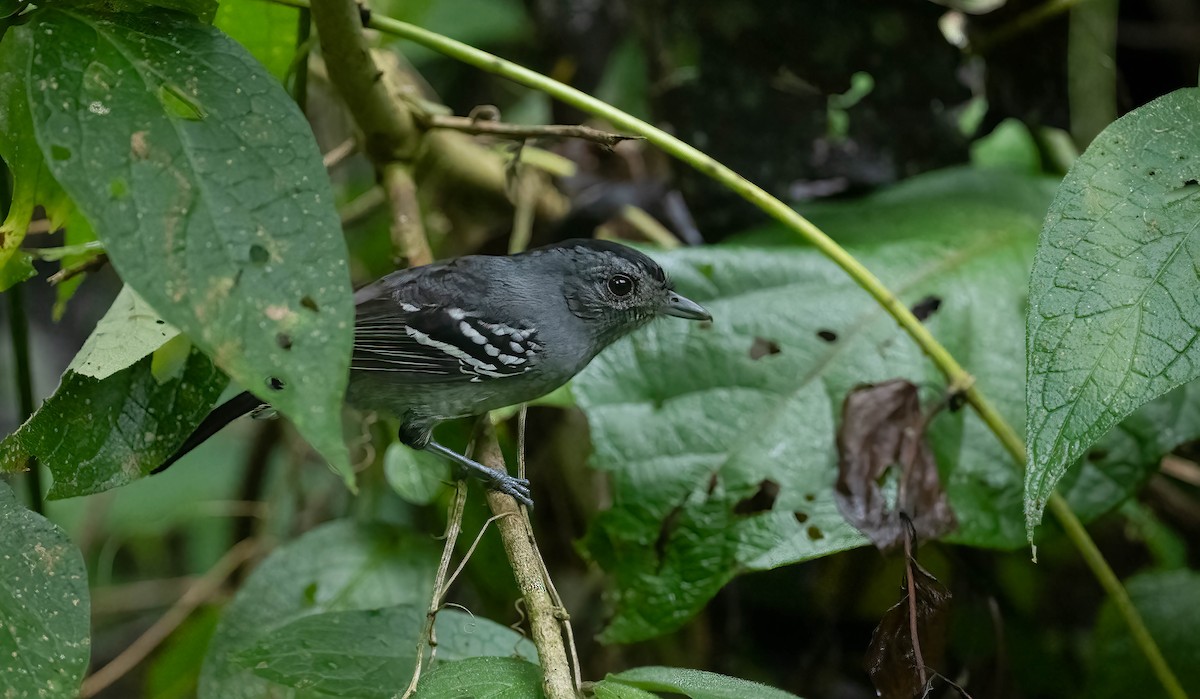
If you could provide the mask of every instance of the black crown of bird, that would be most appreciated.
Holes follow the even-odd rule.
[[[703,307],[675,292],[672,283],[658,264],[637,250],[614,242],[574,239],[508,256],[469,255],[396,271],[357,291],[353,350],[345,401],[355,408],[388,414],[400,419],[399,439],[407,446],[436,453],[452,462],[460,471],[480,479],[487,487],[510,495],[526,506],[532,506],[528,481],[486,467],[434,441],[432,432],[439,423],[533,400],[565,384],[608,345],[662,315],[705,321],[711,317]],[[246,391],[217,407],[154,473],[161,472],[238,417],[269,408],[261,399]]]

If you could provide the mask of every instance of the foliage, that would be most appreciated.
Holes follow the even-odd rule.
[[[1058,480],[1095,442],[1138,407],[1176,387],[1200,377],[1200,296],[1197,292],[1197,271],[1200,267],[1200,166],[1195,155],[1200,147],[1200,128],[1193,117],[1200,111],[1200,88],[1174,92],[1121,118],[1100,134],[1064,179],[1049,210],[1031,276],[1028,327],[1029,468],[1026,480],[1026,516],[1031,532]]]
[[[0,671],[5,679],[5,692],[15,692],[13,696],[74,697],[89,660],[89,596],[86,572],[81,554],[60,528],[21,505],[7,485],[0,483],[0,528],[4,533],[0,548],[0,559],[3,563],[4,577],[0,589],[0,612],[6,631],[0,638]]]
[[[45,166],[90,221],[122,278],[160,315],[183,332],[227,374],[250,391],[267,396],[349,480],[346,454],[337,420],[349,358],[351,304],[344,244],[337,232],[333,196],[305,121],[289,96],[245,50],[216,30],[178,15],[153,13],[104,15],[46,7],[5,37],[27,53],[11,98],[26,103]],[[62,72],[64,65],[87,66],[86,71]]]
[[[1200,281],[1199,88],[1180,89],[1127,113],[1089,145],[1063,180],[1042,170],[1049,137],[1010,119],[970,146],[971,162],[920,173],[845,199],[807,200],[877,179],[888,158],[868,142],[906,72],[876,63],[852,71],[856,50],[823,57],[845,73],[819,79],[782,68],[739,94],[752,102],[760,89],[822,105],[803,124],[825,134],[812,148],[761,159],[780,145],[745,124],[718,146],[754,142],[754,167],[773,180],[798,177],[779,163],[799,162],[829,179],[794,182],[795,206],[898,295],[881,303],[784,224],[703,232],[711,244],[651,250],[683,292],[713,312],[711,324],[659,321],[603,352],[566,390],[539,401],[529,415],[530,478],[538,489],[534,528],[576,626],[588,690],[598,698],[784,699],[834,693],[812,678],[842,672],[835,684],[869,691],[856,653],[869,653],[872,674],[900,655],[917,664],[909,605],[895,603],[895,564],[853,551],[875,540],[936,539],[902,571],[936,595],[937,619],[920,630],[975,682],[988,681],[972,658],[1030,652],[1095,697],[1139,695],[1160,683],[1129,634],[1119,601],[1099,605],[1053,526],[1035,530],[1045,567],[1030,568],[1025,549],[1053,492],[1124,556],[1132,600],[1188,691],[1200,693],[1193,658],[1200,582],[1187,564],[1196,491],[1154,478],[1165,455],[1200,437]],[[121,286],[94,264],[53,291],[55,330],[35,334],[34,357],[63,375],[36,412],[0,441],[0,472],[48,469],[51,501],[50,520],[25,508],[1,482],[0,677],[20,695],[76,697],[94,645],[108,659],[128,645],[129,633],[99,602],[211,571],[230,544],[248,536],[270,551],[260,563],[231,573],[237,593],[194,614],[145,665],[147,697],[391,697],[408,685],[422,651],[417,699],[545,696],[538,649],[522,633],[506,561],[483,505],[473,494],[455,553],[470,559],[432,625],[436,654],[422,648],[450,471],[442,461],[397,443],[391,416],[355,421],[344,439],[341,407],[352,340],[352,284],[391,264],[400,217],[360,215],[377,182],[361,155],[326,168],[320,153],[359,136],[344,118],[321,62],[331,53],[294,6],[238,0],[70,0],[0,4],[0,14],[22,13],[0,28],[0,157],[4,162],[0,290],[28,282],[52,262],[65,271],[108,260]],[[547,3],[429,0],[372,7],[480,45],[500,45],[662,120],[672,89],[688,94],[742,68],[696,54],[701,46],[742,41],[762,8],[721,6],[693,24],[728,29],[718,37],[669,34],[663,47],[610,30],[632,20],[611,7],[597,8],[590,40],[611,54],[597,65],[569,39],[580,16],[556,16]],[[564,235],[609,195],[604,232],[630,236],[628,206],[646,207],[683,238],[686,228],[664,203],[684,201],[644,143],[601,153],[539,141],[581,174],[576,182],[529,178],[517,146],[502,184],[479,183],[473,158],[500,158],[483,148],[408,162],[428,238],[443,252],[501,250],[504,220],[473,229],[456,210],[481,189],[520,208],[529,182],[570,193],[577,208],[556,229],[539,220],[535,236]],[[132,485],[174,453],[226,391],[241,387],[271,402],[319,456],[277,446],[290,432],[259,429],[249,448],[226,436],[191,459],[197,470]],[[859,434],[860,480],[890,519],[882,535],[861,517],[848,522],[836,496],[850,395],[871,396],[862,385],[904,386],[904,419]],[[422,75],[455,106],[493,99],[508,113],[550,119],[544,96],[484,86],[427,50],[379,43],[419,68],[393,96],[409,107],[442,112]],[[994,431],[893,319],[909,307],[1012,427],[1028,426],[1028,468],[1023,473]],[[823,642],[819,618],[787,641],[832,646],[816,662],[796,663],[791,646],[737,634],[800,609],[811,616],[838,598],[848,618]],[[871,42],[920,47],[933,7],[874,26]],[[967,143],[939,142],[935,155],[895,134],[880,140],[914,153],[904,168],[966,159]],[[694,197],[689,204],[715,222],[746,220],[723,198]],[[920,90],[956,99],[964,87],[942,70]],[[519,444],[512,410],[493,416],[510,457]],[[921,97],[946,132],[965,115]],[[706,653],[720,669],[768,683],[681,667]],[[1079,695],[1027,681],[1026,696]],[[1037,628],[1068,607],[1073,627]],[[460,424],[441,438],[461,448],[470,430]],[[564,56],[530,56],[531,45],[553,44]],[[1039,675],[1037,663],[1013,662],[1015,676]],[[1066,583],[1079,592],[1069,605],[1052,601]],[[957,49],[939,45],[938,67],[951,66]],[[190,589],[220,588],[222,580],[201,577]],[[909,119],[896,133],[931,130]],[[754,125],[787,117],[760,110]],[[422,148],[445,132],[422,131]]]

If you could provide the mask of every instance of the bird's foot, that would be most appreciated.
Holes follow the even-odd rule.
[[[528,480],[520,478],[488,468],[491,473],[484,475],[477,472],[472,474],[477,477],[490,489],[508,495],[527,507],[533,509],[533,502],[531,497],[530,484]]]
[[[508,495],[529,508],[533,508],[529,481],[485,466],[434,441],[430,441],[425,448],[448,459],[455,465],[456,473],[460,478],[468,475],[480,481],[489,489]]]

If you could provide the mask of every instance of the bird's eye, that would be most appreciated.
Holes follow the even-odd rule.
[[[617,297],[623,297],[628,295],[634,290],[635,284],[633,279],[626,274],[618,273],[609,278],[607,285],[608,291]]]

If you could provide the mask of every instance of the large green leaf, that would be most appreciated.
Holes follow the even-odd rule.
[[[228,381],[205,354],[193,349],[173,375],[155,377],[150,356],[100,381],[68,370],[57,390],[26,423],[0,443],[0,471],[22,470],[29,455],[35,456],[51,470],[54,480],[48,495],[52,498],[72,497],[106,490],[140,478],[171,454],[212,407]]]
[[[35,140],[32,117],[30,113],[28,71],[33,42],[30,33],[12,30],[5,33],[0,45],[0,135],[0,153],[14,181],[11,203],[0,226],[0,292],[35,275],[29,256],[19,250],[36,206],[44,205],[49,215],[58,222],[69,208],[62,192],[46,168],[41,151]]]
[[[342,696],[388,699],[409,683],[416,660],[416,644],[426,621],[426,606],[400,605],[379,609],[336,611],[301,618],[266,635],[256,645],[237,655],[237,662],[275,683]],[[535,663],[538,655],[531,641],[509,628],[455,609],[447,609],[439,612],[436,625],[437,663],[475,657],[501,657],[518,656]]]
[[[512,699],[540,699],[545,696],[542,689],[542,672],[538,666],[524,660],[512,658],[480,657],[442,664],[431,672],[423,675],[414,699]]]
[[[1030,537],[1059,478],[1106,432],[1141,405],[1200,375],[1200,124],[1200,88],[1174,92],[1126,115],[1104,130],[1076,162],[1062,184],[1046,219],[1030,281],[1030,308],[1028,316],[1028,434],[1029,466],[1026,476],[1025,509]]]
[[[172,12],[103,16],[46,8],[27,25],[12,29],[33,42],[25,77],[39,88],[29,95],[37,140],[53,174],[93,225],[119,274],[152,308],[201,347],[233,380],[275,405],[350,482],[347,454],[341,435],[340,407],[348,368],[353,313],[345,251],[331,190],[308,125],[287,94],[244,49],[214,29]]]
[[[855,384],[901,377],[921,386],[926,403],[941,399],[945,380],[887,314],[827,259],[774,227],[733,245],[678,251],[661,257],[684,293],[708,305],[715,318],[711,328],[664,319],[604,352],[573,386],[592,428],[595,467],[614,472],[614,506],[594,521],[584,543],[587,550],[614,578],[615,616],[605,638],[624,642],[665,632],[684,622],[734,575],[818,557],[866,542],[839,514],[833,497],[836,463],[834,430],[846,392]],[[1051,197],[1053,182],[1000,171],[978,172],[961,169],[925,175],[865,200],[813,207],[807,212],[910,304],[936,296],[942,304],[926,321],[931,330],[964,365],[1010,424],[1023,424],[1023,340],[1025,287],[1042,213]],[[960,526],[949,539],[974,546],[1013,547],[1025,544],[1021,473],[988,429],[970,410],[941,414],[932,424],[930,441]],[[1115,505],[1146,477],[1145,453],[1156,451],[1154,426],[1143,422],[1119,437],[1133,441],[1089,463],[1067,499],[1093,515]],[[1179,412],[1179,425],[1200,432],[1193,413]]]
[[[210,648],[200,677],[200,699],[257,699],[266,695],[279,699],[326,696],[311,690],[297,690],[270,682],[237,662],[237,658],[290,624],[308,616],[332,612],[381,608],[396,605],[427,605],[436,563],[436,553],[428,541],[382,525],[363,526],[349,521],[337,521],[314,530],[272,553],[251,575],[225,611]]]
[[[608,677],[606,681],[623,684],[645,690],[671,692],[695,699],[798,699],[794,694],[753,682],[709,672],[681,668],[659,667],[642,667],[625,671]]]
[[[76,697],[88,664],[90,648],[90,601],[83,556],[62,530],[41,516],[23,507],[6,484],[0,481],[0,583],[0,675],[5,696],[68,699]]]
[[[1130,596],[1167,660],[1189,696],[1200,696],[1200,605],[1200,574],[1193,571],[1182,570],[1142,574],[1127,581],[1126,586]],[[1110,601],[1102,609],[1094,631],[1090,675],[1086,696],[1092,699],[1116,699],[1122,697],[1138,697],[1142,699],[1156,699],[1166,696],[1149,665],[1129,634],[1129,628]]]

